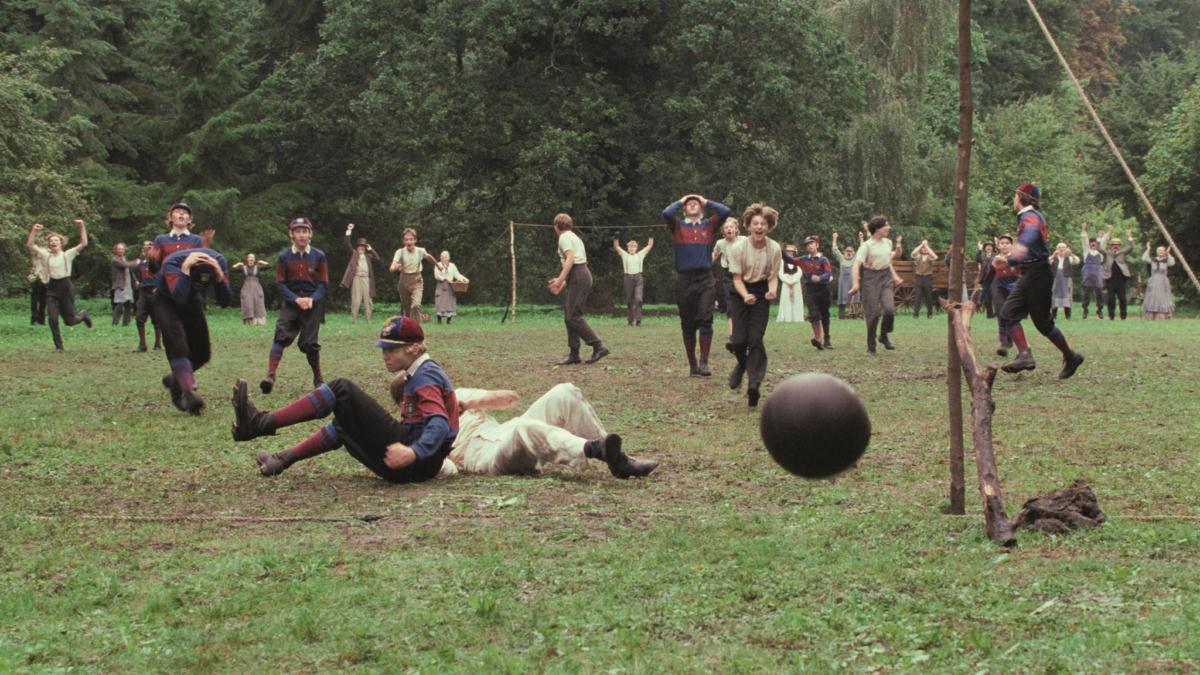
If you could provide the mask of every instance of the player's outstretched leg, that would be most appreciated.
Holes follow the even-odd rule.
[[[232,400],[235,413],[235,422],[232,430],[234,441],[245,441],[265,435],[273,435],[278,428],[325,417],[332,413],[337,401],[336,396],[329,385],[322,385],[284,407],[269,413],[260,411],[248,400],[248,384],[240,378],[235,385]]]
[[[341,447],[342,443],[333,422],[323,426],[305,440],[289,449],[273,453],[260,452],[256,456],[256,462],[259,467],[260,474],[264,476],[275,476],[284,471],[297,461],[318,455]]]
[[[629,457],[622,450],[622,441],[620,436],[616,434],[608,434],[603,438],[590,441],[585,445],[585,456],[603,461],[607,464],[612,475],[620,479],[627,479],[633,477],[643,477],[649,474],[658,466],[658,462],[653,460],[640,460]]]

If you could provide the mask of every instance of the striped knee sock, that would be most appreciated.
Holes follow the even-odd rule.
[[[303,441],[289,449],[289,453],[293,461],[311,457],[339,448],[342,444],[333,423],[329,423],[323,426],[317,431]]]
[[[323,385],[316,389],[272,413],[276,428],[287,426],[309,420],[326,417],[332,412],[336,402],[336,396],[328,385]]]
[[[170,359],[169,362],[175,381],[182,391],[191,391],[195,389],[195,384],[193,368],[189,358],[182,358]]]
[[[268,375],[274,375],[281,360],[283,353],[284,347],[277,343],[272,343],[270,351],[268,365]]]

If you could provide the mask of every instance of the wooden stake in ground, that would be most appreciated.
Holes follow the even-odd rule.
[[[971,69],[971,0],[958,0],[958,43],[959,131],[957,146],[954,220],[952,234],[952,252],[949,272],[948,297],[953,299],[963,286],[965,239],[968,204],[973,112]],[[959,371],[962,366],[956,346],[953,320],[948,314],[947,339],[947,389],[949,418],[950,514],[961,514],[965,512],[965,494],[963,428],[963,415]]]
[[[943,301],[943,306],[950,317],[963,374],[972,391],[972,436],[975,449],[980,495],[982,500],[987,534],[996,543],[1008,547],[1016,544],[1013,524],[1005,514],[992,442],[992,415],[995,405],[990,392],[997,370],[989,366],[984,373],[980,374],[970,330],[971,318],[975,308],[974,303],[951,303]]]
[[[511,274],[511,310],[510,315],[512,323],[515,324],[516,320],[517,288],[517,274],[515,254],[515,227],[514,222],[509,220],[509,234]]]

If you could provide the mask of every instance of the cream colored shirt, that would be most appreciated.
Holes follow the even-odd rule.
[[[888,269],[892,263],[893,242],[889,239],[876,240],[868,237],[857,249],[854,260],[862,263],[863,269],[878,270]]]
[[[558,246],[560,260],[564,262],[566,258],[565,253],[569,250],[572,254],[573,264],[586,264],[587,262],[585,247],[581,239],[572,231],[568,230],[559,235]]]
[[[434,267],[434,274],[435,280],[440,281],[452,282],[465,280],[454,263],[450,261],[444,270],[439,267]]]
[[[649,250],[644,248],[639,250],[636,254],[630,254],[624,249],[619,250],[623,265],[624,273],[627,275],[641,274],[643,272],[644,260]]]
[[[423,247],[417,247],[410,253],[406,247],[402,247],[394,253],[393,264],[398,263],[400,264],[399,272],[408,274],[421,273],[422,269],[422,263],[427,252]]]
[[[738,235],[732,244],[723,237],[714,244],[714,249],[719,252],[719,262],[721,269],[729,269],[728,260],[728,248],[747,238],[743,235]]]
[[[356,277],[370,277],[370,263],[368,253],[363,253],[358,256],[358,261],[356,271]]]
[[[56,255],[51,255],[49,249],[42,247],[34,247],[38,254],[44,261],[48,271],[49,279],[57,279],[68,278],[71,276],[74,259],[79,255],[79,249],[74,247],[62,251]]]
[[[770,238],[766,239],[765,245],[760,248],[755,247],[751,239],[747,237],[730,247],[727,254],[729,261],[729,271],[733,274],[740,274],[744,282],[751,283],[767,280],[770,276],[776,276],[782,264],[782,250],[779,244]]]

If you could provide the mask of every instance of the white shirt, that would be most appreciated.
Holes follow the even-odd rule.
[[[559,255],[561,261],[565,262],[567,250],[571,252],[574,264],[586,264],[587,262],[585,247],[581,239],[572,231],[568,230],[563,232],[559,235],[558,244]]]
[[[427,253],[425,249],[421,247],[417,247],[410,253],[405,246],[396,251],[393,260],[393,264],[400,263],[400,272],[410,274],[422,272],[422,263]]]
[[[358,255],[358,260],[356,272],[356,277],[370,277],[370,262],[367,255],[365,252]]]
[[[644,260],[649,250],[644,248],[639,250],[636,254],[631,254],[627,251],[623,249],[619,249],[619,253],[621,257],[625,275],[632,275],[643,273]]]
[[[734,241],[730,242],[723,237],[717,241],[714,247],[720,254],[719,263],[722,269],[728,269],[728,249],[737,243],[746,239],[745,235],[737,235]]]
[[[51,255],[49,249],[42,247],[34,247],[38,254],[44,261],[48,270],[50,279],[56,279],[69,278],[72,272],[73,262],[79,253],[78,247],[69,248],[61,251],[57,254]]]
[[[765,239],[765,245],[760,248],[755,247],[751,239],[748,237],[734,244],[728,251],[729,271],[733,274],[740,274],[744,282],[752,283],[766,280],[771,276],[775,276],[782,265],[782,250],[779,244],[770,238]]]
[[[869,237],[858,247],[853,261],[862,263],[863,268],[873,270],[880,270],[887,269],[892,263],[893,242],[886,238],[879,240]]]

